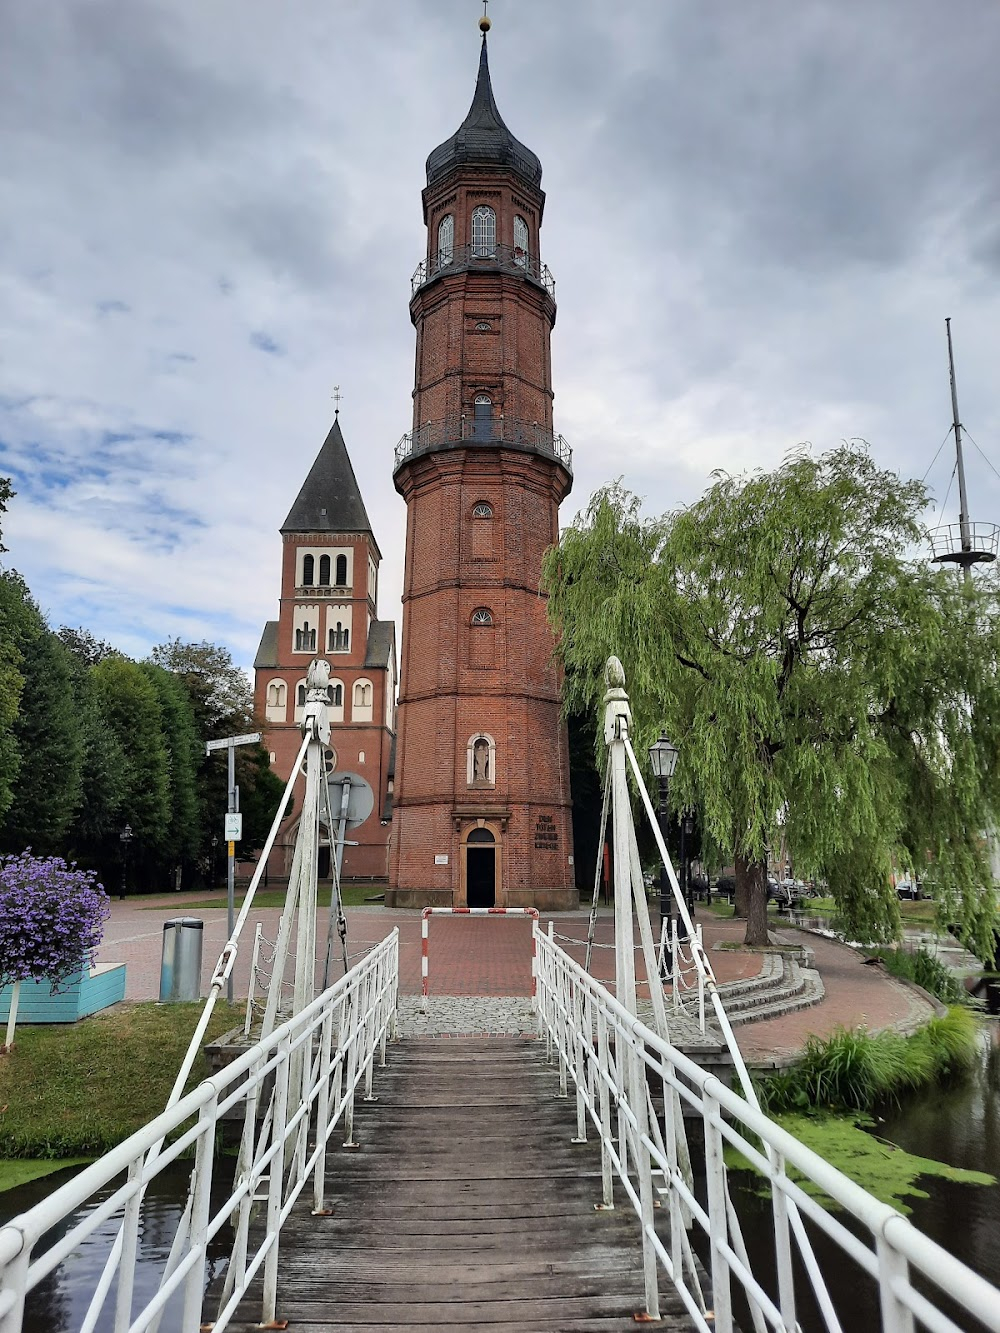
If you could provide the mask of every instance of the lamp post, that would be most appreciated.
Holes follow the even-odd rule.
[[[211,844],[211,863],[210,886],[214,887],[216,875],[216,850],[218,842],[217,834],[213,833],[210,840]]]
[[[680,854],[681,866],[681,874],[680,885],[689,913],[692,918],[694,914],[694,896],[691,882],[690,867],[688,851],[694,830],[694,819],[691,811],[685,810],[681,818],[681,850]]]
[[[669,782],[675,770],[679,752],[662,732],[660,737],[649,749],[651,768],[658,781],[658,818],[661,835],[665,845],[667,836],[667,798]],[[660,934],[662,941],[665,929],[668,943],[672,933],[671,891],[665,864],[661,864],[659,890]],[[667,949],[664,949],[663,971],[665,976],[669,969]]]
[[[133,836],[133,831],[130,824],[126,823],[119,835],[122,846],[123,859],[122,872],[122,879],[120,899],[124,900],[126,895],[127,883],[127,870],[128,852],[129,846]]]

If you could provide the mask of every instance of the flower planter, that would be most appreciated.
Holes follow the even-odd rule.
[[[72,1023],[83,1017],[113,1005],[125,997],[126,964],[98,963],[87,973],[81,973],[67,981],[57,993],[53,993],[50,982],[21,981],[17,1018],[18,1023]],[[0,1020],[6,1021],[9,1015],[12,985],[0,990]]]

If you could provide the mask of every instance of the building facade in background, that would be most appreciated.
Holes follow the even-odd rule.
[[[414,276],[410,310],[417,341],[413,427],[396,448],[394,482],[407,507],[398,745],[388,899],[390,905],[572,907],[578,902],[574,881],[567,737],[560,715],[560,679],[539,582],[543,551],[558,540],[558,507],[572,485],[570,450],[553,430],[550,336],[556,317],[554,284],[539,255],[544,199],[539,158],[512,135],[498,113],[491,86],[484,32],[477,84],[470,112],[456,134],[430,153],[423,201],[427,254]]]
[[[324,658],[331,665],[328,710],[331,727],[330,771],[358,773],[371,785],[375,797],[373,814],[348,836],[359,845],[346,847],[343,871],[345,878],[385,879],[390,828],[396,684],[395,623],[376,618],[380,556],[337,418],[281,529],[282,561],[278,620],[266,622],[255,662],[255,712],[264,722],[264,739],[275,772],[286,780],[301,743],[307,667],[314,658]],[[303,793],[297,789],[294,807],[284,822],[268,866],[269,879],[287,879]],[[320,875],[329,874],[329,841],[321,850]]]

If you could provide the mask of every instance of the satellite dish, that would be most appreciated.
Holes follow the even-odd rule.
[[[353,828],[363,823],[371,814],[374,808],[374,793],[368,782],[361,776],[351,772],[339,771],[329,775],[326,779],[330,797],[330,808],[334,822],[338,822],[342,808],[344,783],[350,783],[347,810],[347,828]]]

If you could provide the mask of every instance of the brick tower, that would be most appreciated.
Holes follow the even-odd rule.
[[[334,769],[362,775],[373,789],[375,804],[371,816],[349,835],[354,844],[345,848],[343,871],[345,878],[382,879],[385,875],[391,799],[391,765],[395,723],[395,622],[377,620],[377,586],[380,555],[344,441],[338,415],[280,530],[283,547],[279,617],[265,624],[255,663],[255,713],[265,721],[265,740],[275,772],[286,780],[303,737],[299,728],[305,703],[307,667],[314,657],[326,658],[331,668],[328,714],[331,725],[330,761]],[[301,783],[292,810],[284,823],[269,862],[269,875],[280,880],[288,876],[301,804]],[[329,874],[329,845],[324,828],[321,834],[320,874]]]
[[[550,337],[556,314],[553,280],[539,257],[539,235],[544,205],[539,158],[510,134],[498,111],[491,87],[484,22],[478,79],[470,112],[456,133],[429,155],[423,203],[428,255],[414,274],[410,313],[417,332],[413,427],[396,449],[394,483],[407,505],[401,672],[388,905],[575,907],[567,738],[560,717],[560,680],[539,583],[542,554],[558,537],[558,505],[571,488],[570,450],[553,432]]]

